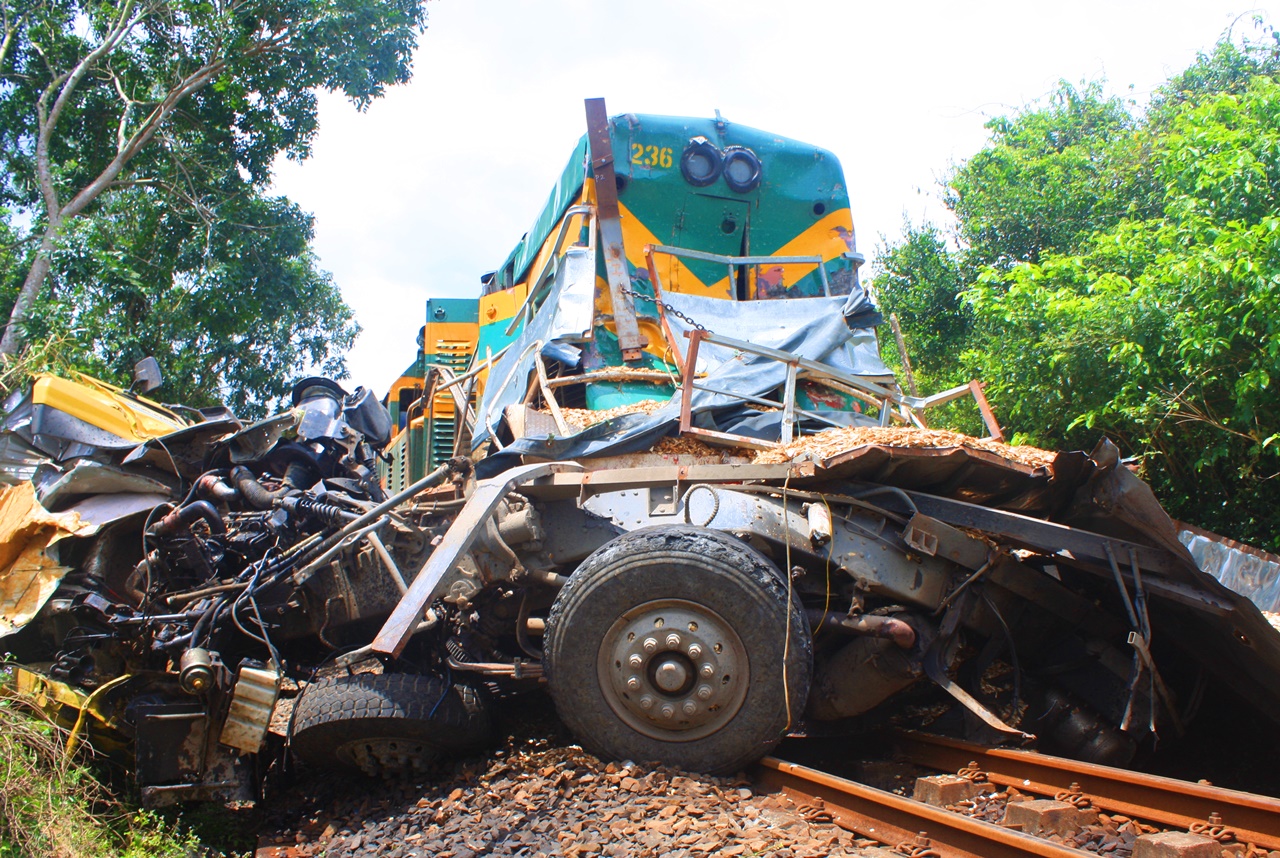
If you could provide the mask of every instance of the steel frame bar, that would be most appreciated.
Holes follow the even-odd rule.
[[[651,256],[657,253],[678,257],[727,265],[730,283],[734,280],[737,265],[784,264],[814,264],[823,285],[824,295],[831,297],[830,287],[825,267],[825,260],[820,256],[746,256],[742,257],[726,256],[706,252],[663,245],[646,245],[645,254]]]
[[[883,427],[891,424],[895,405],[902,411],[905,419],[923,426],[915,413],[968,395],[974,396],[992,440],[1003,441],[1003,434],[977,381],[923,398],[904,395],[897,391],[790,353],[697,329],[688,332],[689,346],[683,362],[682,394],[680,432],[701,436],[716,442],[759,448],[778,446],[745,436],[697,428],[692,425],[691,400],[694,389],[781,408],[783,412],[780,444],[787,444],[795,438],[796,414],[812,417],[834,426],[838,424],[811,412],[796,408],[795,393],[797,381],[813,376],[832,387],[851,394],[873,398],[879,403],[879,421]],[[779,402],[721,390],[695,380],[697,355],[703,342],[771,358],[785,364],[787,368],[783,401]]]
[[[1052,553],[1067,553],[1070,558],[1107,568],[1106,546],[1110,544],[1114,549],[1133,550],[1143,569],[1169,574],[1185,573],[1185,567],[1168,552],[1021,514],[977,505],[912,490],[902,490],[904,496],[910,499],[917,512],[939,519],[953,526],[973,528],[993,536]],[[905,504],[888,495],[882,503],[897,512],[908,511]],[[1149,590],[1153,588],[1153,581],[1146,581]]]
[[[604,98],[586,99],[587,134],[597,202],[597,223],[599,230],[611,301],[615,329],[624,362],[640,360],[646,341],[640,332],[633,303],[623,292],[630,287],[622,232],[612,145]]]

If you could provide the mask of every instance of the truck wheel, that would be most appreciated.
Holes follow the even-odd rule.
[[[354,769],[372,776],[409,775],[424,768],[440,756],[460,754],[480,747],[488,740],[491,727],[489,713],[479,692],[468,685],[450,684],[435,676],[400,674],[356,674],[323,680],[308,687],[296,704],[291,735],[291,750],[303,761],[320,767]]]
[[[659,526],[623,534],[588,557],[570,578],[552,606],[544,649],[550,691],[562,719],[589,750],[606,757],[656,762],[709,773],[734,772],[767,753],[804,709],[811,676],[812,648],[809,630],[798,602],[787,603],[787,581],[769,560],[728,534],[693,526]]]

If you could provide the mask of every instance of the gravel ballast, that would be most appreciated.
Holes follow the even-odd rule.
[[[603,762],[574,745],[557,729],[540,735],[522,728],[491,753],[441,767],[430,779],[411,783],[339,778],[324,772],[298,772],[294,785],[272,802],[271,821],[260,838],[259,858],[304,858],[308,856],[374,856],[381,858],[474,858],[481,855],[540,856],[775,856],[781,858],[880,854],[880,850],[810,813],[803,815],[783,797],[756,793],[743,777],[717,778],[629,762]]]

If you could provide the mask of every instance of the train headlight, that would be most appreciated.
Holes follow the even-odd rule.
[[[719,178],[724,167],[724,159],[719,149],[704,137],[694,137],[687,145],[681,157],[680,164],[681,173],[687,182],[698,187],[703,187],[711,184]]]
[[[760,184],[762,170],[761,162],[754,152],[744,147],[728,147],[725,151],[723,161],[723,173],[726,184],[733,190],[740,193],[750,192]]]

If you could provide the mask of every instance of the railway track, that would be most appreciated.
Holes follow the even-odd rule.
[[[923,766],[949,772],[971,767],[980,769],[991,783],[1049,797],[1072,792],[1082,793],[1101,811],[1130,817],[1171,829],[1192,830],[1215,824],[1234,832],[1236,841],[1255,845],[1270,850],[1280,850],[1280,799],[1087,763],[1021,750],[990,748],[917,733],[903,733],[898,738],[899,747],[907,759]]]
[[[759,763],[756,781],[760,786],[780,791],[794,802],[803,817],[831,822],[913,858],[1080,858],[1080,851],[886,792],[772,757],[767,757]]]
[[[1226,843],[1251,844],[1263,850],[1280,850],[1280,799],[1063,759],[1026,751],[987,748],[919,734],[907,734],[899,738],[905,757],[915,764],[945,772],[980,769],[991,784],[1045,797],[1087,798],[1094,808],[1168,829],[1202,834]],[[912,858],[1080,858],[1081,850],[900,796],[770,756],[761,762],[756,775],[759,785],[785,793],[807,819],[831,822]]]

